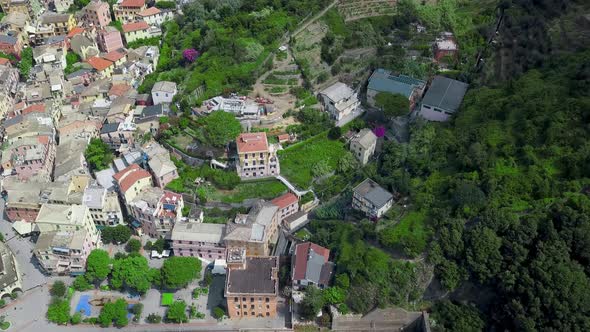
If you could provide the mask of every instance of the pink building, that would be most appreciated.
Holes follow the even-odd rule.
[[[169,233],[182,216],[181,211],[184,206],[182,194],[178,194],[155,187],[149,187],[144,189],[128,204],[132,215],[136,222],[140,224],[142,233],[147,235],[153,238],[164,237]]]
[[[82,229],[74,231],[57,231],[43,232],[39,237],[35,246],[33,253],[39,262],[44,271],[52,275],[77,275],[85,271],[86,260],[91,251],[97,247],[93,244],[91,234],[87,231]]]
[[[5,171],[12,169],[17,176],[19,180],[28,180],[35,176],[39,179],[49,181],[51,180],[51,174],[53,167],[55,152],[55,145],[51,138],[43,135],[44,136],[26,137],[16,141],[9,145],[2,155],[2,166]]]
[[[279,208],[279,216],[281,222],[287,217],[295,213],[299,210],[298,200],[297,196],[289,192],[272,200],[271,203],[275,205]]]
[[[111,17],[108,3],[97,0],[92,0],[83,10],[83,19],[86,24],[99,28],[103,28],[107,26],[111,21]]]
[[[22,49],[22,42],[20,38],[17,38],[13,36],[7,35],[0,35],[0,51],[6,54],[11,54],[20,57],[20,56]]]
[[[99,47],[103,52],[111,52],[121,48],[123,48],[123,43],[121,34],[115,27],[108,26],[103,29],[99,30],[97,38]]]
[[[226,249],[223,240],[226,229],[226,224],[215,224],[196,222],[180,222],[174,225],[171,235],[171,247],[175,256],[184,256],[197,257],[205,261],[210,262],[217,259],[225,259],[226,253]]]

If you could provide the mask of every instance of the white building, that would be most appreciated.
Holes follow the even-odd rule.
[[[176,83],[168,81],[160,81],[155,83],[151,91],[152,98],[154,105],[165,103],[172,103],[173,98],[177,93],[177,88]]]
[[[376,135],[369,129],[365,128],[355,135],[351,141],[350,148],[351,151],[354,155],[361,163],[362,165],[366,165],[369,160],[372,156],[374,154],[376,145],[377,139]]]
[[[353,195],[352,206],[353,208],[362,212],[370,218],[375,219],[379,218],[389,210],[393,203],[393,195],[384,189],[371,179],[367,178],[361,183],[353,189]]]
[[[331,118],[335,120],[338,126],[340,126],[352,120],[360,114],[359,108],[360,104],[357,93],[345,84],[341,82],[337,82],[319,93],[318,98],[324,108],[324,110],[330,114]]]
[[[122,209],[116,192],[112,191],[110,192],[100,186],[95,185],[85,188],[83,199],[83,204],[87,206],[89,209],[91,217],[96,226],[102,227],[109,226],[123,225],[125,224],[122,213]]]

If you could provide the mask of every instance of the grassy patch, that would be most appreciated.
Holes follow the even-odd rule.
[[[312,234],[305,228],[301,229],[294,234],[296,238],[300,239],[298,240],[306,241],[310,239]]]
[[[346,150],[344,144],[337,140],[330,140],[327,136],[327,131],[307,140],[291,146],[279,152],[280,163],[281,167],[281,174],[301,188],[308,188],[312,183],[313,178],[312,171],[314,165],[321,161],[325,161],[331,170],[335,170],[339,159],[345,154]]]
[[[425,224],[426,218],[423,212],[414,211],[409,213],[396,224],[385,228],[378,234],[379,241],[386,247],[402,249],[408,256],[414,257],[419,255],[425,250],[427,240],[429,236],[429,232]]]
[[[174,301],[174,294],[172,293],[162,293],[161,300],[161,305],[163,306],[167,306],[171,305]]]
[[[348,30],[343,18],[340,15],[336,9],[331,9],[323,17],[324,21],[328,26],[331,32],[336,35],[345,36],[348,34]]]
[[[247,199],[257,198],[270,199],[277,197],[286,191],[287,187],[279,181],[274,179],[269,180],[249,182],[242,182],[236,186],[233,190],[211,190],[206,193],[208,200],[215,201],[219,201],[225,203],[240,203]]]
[[[274,94],[278,94],[287,92],[286,91],[286,87],[285,87],[276,86],[266,90],[269,91],[267,92]]]

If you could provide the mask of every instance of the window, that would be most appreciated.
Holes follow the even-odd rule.
[[[270,315],[270,313],[268,312],[266,312],[266,317],[269,317]]]
[[[247,316],[249,314],[246,312],[244,312],[244,316]]]
[[[252,296],[250,299],[250,302],[254,302],[254,298]]]
[[[245,303],[246,299],[245,296],[244,298],[243,296],[242,301],[244,301]]]
[[[255,309],[255,306],[253,305],[252,304],[250,308],[252,309]]]
[[[431,107],[426,105],[424,105],[422,106],[426,109],[431,109]]]
[[[269,303],[270,301],[271,300],[267,297],[265,301],[267,302],[265,303]]]
[[[251,315],[254,316],[255,316],[255,312],[251,312]]]

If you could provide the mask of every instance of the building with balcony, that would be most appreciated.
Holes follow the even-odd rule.
[[[243,133],[238,136],[236,140],[237,150],[239,161],[237,167],[238,174],[242,179],[251,178],[259,178],[280,175],[280,170],[279,161],[276,152],[278,148],[274,145],[268,143],[266,133],[262,132],[256,133]]]
[[[113,5],[113,8],[115,20],[121,21],[123,23],[131,22],[135,20],[138,14],[146,9],[146,5],[145,0],[119,0],[117,4]]]
[[[92,220],[98,228],[108,227],[120,225],[125,225],[125,221],[123,217],[122,210],[117,193],[108,191],[102,187],[97,185],[93,185],[85,188],[82,204],[88,207]]]
[[[228,250],[227,262],[227,274],[225,290],[225,297],[227,301],[228,316],[232,319],[266,317],[276,317],[279,282],[278,279],[279,261],[278,257],[247,257],[244,250],[236,248]]]
[[[36,137],[27,137],[12,143],[3,151],[2,158],[2,166],[5,171],[11,170],[16,175],[18,179],[25,181],[34,178],[50,182],[54,164],[55,152],[55,145],[51,138],[47,136],[38,136]]]
[[[96,246],[100,244],[99,233],[92,219],[88,207],[76,204],[72,205],[57,204],[51,203],[46,203],[42,205],[35,222],[38,228],[41,233],[46,233],[54,231],[59,232],[66,232],[73,233],[80,230],[86,231],[91,245]]]
[[[8,64],[6,65],[0,65],[0,117],[4,118],[12,109],[15,103],[15,98],[18,90],[19,74],[19,69],[13,68]]]
[[[171,247],[175,256],[184,256],[197,257],[207,263],[220,259],[225,259],[226,255],[226,249],[223,239],[226,229],[226,224],[216,224],[197,222],[179,222],[175,224],[171,234]]]
[[[35,34],[35,38],[37,42],[44,40],[50,37],[55,36],[67,35],[71,29],[76,26],[76,20],[73,14],[69,14],[67,13],[61,14],[50,12],[44,12],[40,17],[37,25]]]
[[[270,247],[278,240],[279,212],[279,208],[275,205],[269,202],[260,201],[250,209],[249,214],[237,214],[233,223],[227,224],[226,235],[224,239],[227,248],[245,248],[247,256],[266,256],[270,254]]]
[[[99,0],[92,0],[84,7],[82,11],[83,15],[83,20],[87,26],[94,27],[98,29],[107,27],[111,21],[111,16],[108,2],[103,2]]]
[[[93,242],[91,234],[83,229],[70,231],[55,231],[41,232],[34,248],[33,254],[39,262],[42,269],[47,273],[53,275],[79,275],[85,273],[86,260],[91,251],[97,248],[97,244]]]
[[[136,197],[128,204],[130,212],[133,217],[140,225],[141,229],[141,233],[149,236],[153,238],[166,237],[172,230],[175,224],[179,222],[182,216],[181,210],[184,206],[183,195],[163,190],[157,187],[149,187],[140,191]]]
[[[128,44],[134,41],[151,37],[150,32],[150,26],[146,22],[142,21],[136,21],[138,22],[133,22],[122,25],[123,30],[123,34],[125,38],[125,42]]]
[[[135,124],[126,122],[121,122],[119,123],[105,123],[102,127],[100,133],[100,137],[102,141],[109,145],[110,148],[117,151],[123,151],[127,149],[133,143],[134,139],[134,134],[136,130]]]
[[[281,222],[289,216],[296,213],[299,210],[298,197],[292,193],[289,192],[276,198],[270,201],[279,208],[279,217]]]
[[[118,189],[124,201],[128,204],[134,200],[143,189],[152,187],[152,179],[151,174],[140,167],[136,164],[132,164],[114,175],[113,176],[118,185]]]
[[[367,178],[361,183],[353,189],[352,208],[362,212],[370,218],[375,219],[379,218],[389,210],[393,203],[393,195],[384,189],[371,179]]]
[[[342,82],[337,82],[323,90],[319,93],[318,98],[324,109],[336,123],[339,126],[348,122],[359,116],[361,114],[359,110],[360,103],[357,92],[352,89]]]
[[[123,42],[122,37],[120,31],[115,28],[111,26],[107,26],[97,32],[97,39],[98,45],[101,51],[109,53],[110,52],[123,48]]]

